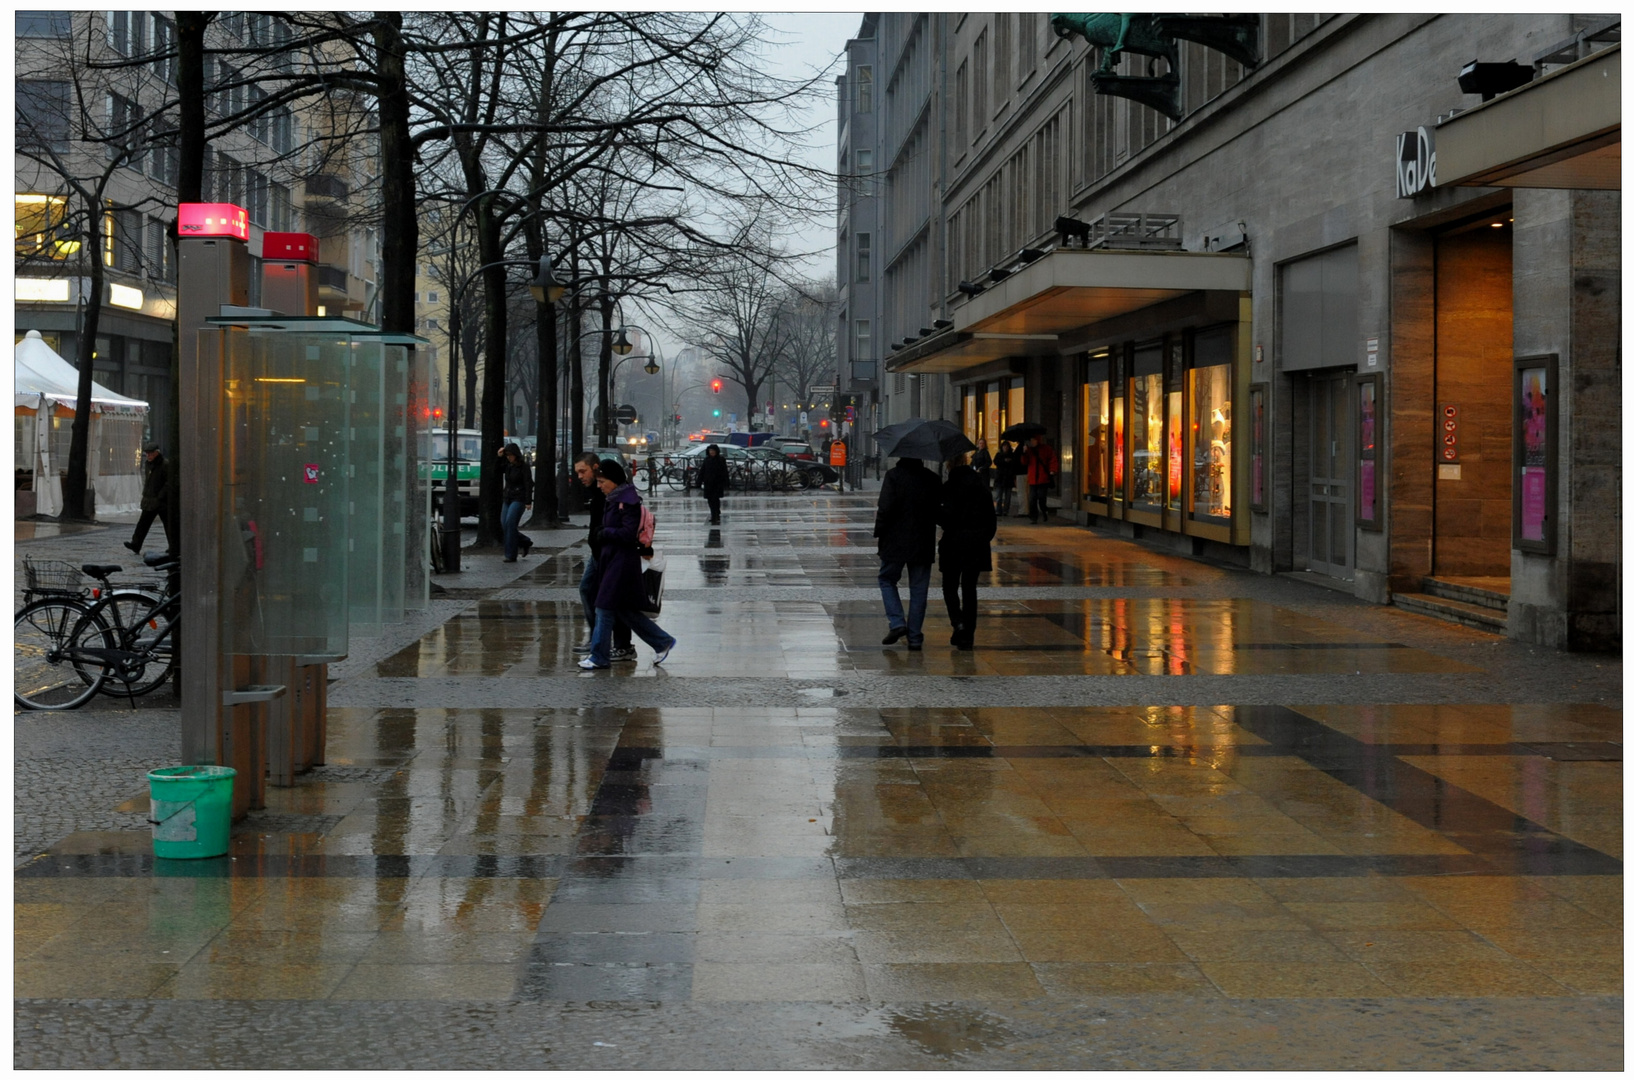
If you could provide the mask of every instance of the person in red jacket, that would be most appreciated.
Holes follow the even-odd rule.
[[[1022,463],[1026,471],[1029,488],[1029,520],[1033,523],[1049,519],[1050,513],[1047,501],[1048,488],[1058,470],[1058,460],[1055,451],[1044,435],[1033,436],[1029,446],[1022,453]]]

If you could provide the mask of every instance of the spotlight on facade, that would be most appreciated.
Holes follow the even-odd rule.
[[[1011,271],[1005,268],[999,266],[995,266],[989,269],[987,276],[989,281],[993,283],[997,283],[1010,275]]]
[[[1457,80],[1458,87],[1466,94],[1480,94],[1483,102],[1492,100],[1495,96],[1524,86],[1532,80],[1534,73],[1532,67],[1512,61],[1497,63],[1471,61],[1460,70]]]
[[[933,321],[933,327],[939,330],[951,327],[953,324],[951,320],[939,318]]]
[[[1025,263],[1031,263],[1046,254],[1045,250],[1028,247],[1023,247],[1018,253],[1018,259]]]
[[[958,285],[958,290],[967,295],[973,297],[980,294],[985,287],[968,281],[960,281]]]

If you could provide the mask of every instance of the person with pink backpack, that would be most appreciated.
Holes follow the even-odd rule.
[[[621,622],[655,651],[654,666],[663,663],[678,642],[654,622],[648,613],[650,602],[644,578],[643,558],[652,554],[651,542],[655,522],[626,473],[623,463],[614,458],[605,458],[601,461],[597,483],[607,499],[601,529],[601,576],[595,599],[596,617],[589,654],[577,665],[586,671],[609,668],[612,662],[611,647],[614,625]]]

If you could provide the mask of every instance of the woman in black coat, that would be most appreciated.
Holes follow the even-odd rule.
[[[597,483],[607,499],[601,531],[601,575],[595,599],[596,617],[590,652],[577,666],[586,670],[609,668],[614,623],[625,624],[655,651],[654,666],[664,663],[677,641],[658,626],[642,609],[647,599],[642,567],[640,538],[642,501],[620,462],[610,457],[601,461]]]
[[[721,499],[727,486],[728,476],[725,458],[716,444],[711,443],[706,447],[704,459],[699,471],[699,481],[709,505],[711,515],[710,524],[720,524]]]
[[[939,559],[943,577],[943,595],[954,630],[950,642],[955,648],[974,649],[974,635],[977,619],[977,583],[979,574],[992,568],[990,545],[997,528],[996,512],[987,488],[969,464],[967,454],[950,467],[947,481],[942,486],[938,518],[943,530],[939,548]]]
[[[519,553],[525,556],[533,545],[533,540],[520,532],[520,522],[524,509],[531,504],[533,484],[530,468],[523,459],[519,445],[513,442],[503,447],[500,454],[503,464],[502,522],[504,542],[504,562],[515,562]]]

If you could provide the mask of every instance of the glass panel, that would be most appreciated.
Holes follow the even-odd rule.
[[[1110,417],[1110,384],[1105,381],[1086,383],[1084,411],[1086,427],[1084,443],[1085,449],[1085,472],[1086,494],[1101,499],[1109,498],[1109,478],[1111,426]]]
[[[963,428],[965,436],[973,443],[983,437],[983,431],[982,418],[977,403],[977,397],[975,391],[971,390],[965,393],[963,397]]]
[[[425,610],[429,604],[429,541],[431,492],[428,465],[421,452],[426,443],[425,431],[430,422],[430,349],[419,348],[408,352],[409,375],[407,422],[405,481],[414,481],[408,489],[404,562],[404,606],[407,611]]]
[[[339,336],[250,334],[240,331],[213,331],[200,334],[200,349],[221,347],[225,401],[222,438],[223,482],[219,602],[222,649],[229,654],[274,655],[316,654],[345,655],[348,642],[346,595],[347,566],[346,397],[347,339]]]
[[[367,635],[379,634],[383,619],[381,608],[383,546],[381,525],[386,519],[383,426],[383,346],[375,341],[364,340],[352,343],[349,379],[351,406],[349,425],[349,519],[354,525],[349,535],[348,576],[350,619],[353,633]]]
[[[1520,372],[1520,406],[1522,418],[1522,437],[1520,483],[1520,536],[1522,540],[1547,542],[1546,521],[1549,498],[1547,464],[1549,440],[1547,402],[1547,367],[1524,367]]]
[[[1361,521],[1370,523],[1375,521],[1377,516],[1376,481],[1376,401],[1377,383],[1371,379],[1359,384],[1358,435],[1358,516]]]
[[[1166,506],[1176,511],[1181,509],[1182,479],[1184,470],[1183,428],[1182,409],[1183,394],[1172,390],[1167,396],[1168,405],[1166,425],[1168,445],[1167,488]]]
[[[1020,384],[1009,387],[1007,398],[1007,426],[1023,422],[1026,417],[1024,402],[1024,388]]]
[[[1191,398],[1191,436],[1193,440],[1193,477],[1190,508],[1193,518],[1230,520],[1231,512],[1231,433],[1230,364],[1217,364],[1189,371]]]
[[[1163,503],[1163,462],[1164,458],[1162,377],[1160,373],[1134,376],[1131,383],[1131,451],[1132,507],[1147,510],[1161,510]]]
[[[390,624],[403,621],[405,576],[397,569],[404,567],[409,494],[413,487],[409,466],[407,414],[409,382],[407,350],[403,345],[387,345],[383,348],[382,371],[383,411],[382,438],[383,513],[379,520],[382,565],[381,580],[380,616],[383,623]]]
[[[1001,411],[1001,397],[997,383],[990,383],[984,394],[984,409],[986,429],[997,434],[1003,432],[1005,425],[1002,420]]]
[[[1266,509],[1265,464],[1265,429],[1266,393],[1263,388],[1256,388],[1251,393],[1252,428],[1251,469],[1251,496],[1254,507]]]

